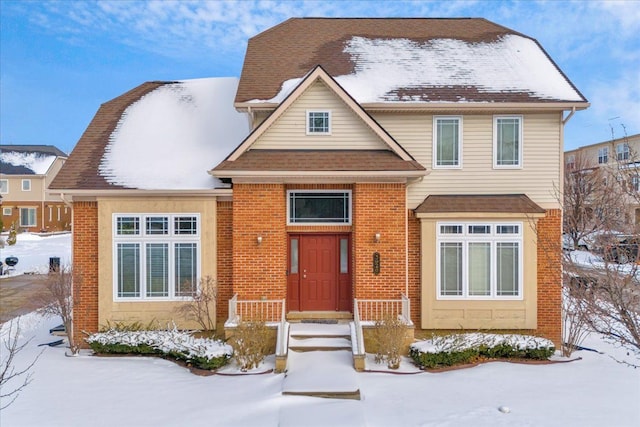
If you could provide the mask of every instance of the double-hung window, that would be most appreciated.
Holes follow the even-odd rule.
[[[522,122],[523,120],[521,116],[495,116],[493,126],[494,152],[494,167],[499,168],[518,168],[522,167]]]
[[[629,160],[630,154],[629,145],[626,143],[621,143],[616,146],[616,150],[617,158],[618,161],[624,161]]]
[[[8,179],[0,179],[0,194],[7,194],[9,189]]]
[[[31,191],[31,179],[23,179],[22,182],[22,191]]]
[[[437,223],[437,295],[439,299],[522,299],[522,223]]]
[[[461,164],[462,138],[462,117],[434,117],[433,122],[433,136],[434,134],[433,148],[434,168],[459,168]]]
[[[200,214],[114,214],[114,291],[116,299],[150,300],[157,299],[178,299],[184,297],[192,297],[197,290],[200,264]]]
[[[607,164],[608,162],[608,147],[603,147],[598,150],[598,163],[601,164]]]
[[[331,134],[331,111],[307,111],[307,122],[306,133],[309,135],[327,135]]]

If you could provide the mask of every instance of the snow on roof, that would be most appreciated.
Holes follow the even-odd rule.
[[[491,42],[470,42],[454,39],[436,39],[423,42],[400,38],[390,39],[372,39],[356,36],[347,41],[343,52],[348,53],[356,67],[353,73],[335,77],[337,82],[360,103],[412,101],[417,102],[433,102],[420,97],[405,99],[392,95],[395,91],[409,88],[462,86],[475,88],[480,92],[492,93],[507,92],[529,93],[533,98],[583,102],[581,95],[575,90],[535,41],[525,37],[510,34]],[[280,93],[270,100],[253,100],[249,102],[280,102],[295,88],[302,78],[284,81]],[[458,102],[467,102],[463,97]]]
[[[223,160],[249,133],[249,123],[246,114],[237,112],[232,105],[238,83],[238,78],[207,78],[176,82],[164,85],[145,95],[126,109],[111,136],[100,165],[100,173],[109,183],[130,188],[170,190],[183,189],[208,189],[226,187],[221,181],[208,174],[208,170]]]
[[[3,148],[2,152],[0,152],[0,162],[19,168],[15,170],[21,170],[20,174],[24,173],[45,174],[49,169],[55,160],[57,156],[43,154],[38,152],[31,152],[13,151]]]

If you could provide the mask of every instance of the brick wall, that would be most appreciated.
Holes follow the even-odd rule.
[[[96,332],[98,328],[98,209],[97,202],[74,202],[73,206],[74,214],[73,237],[73,263],[74,285],[73,293],[74,301],[74,336],[77,344],[83,347],[88,347],[83,339],[87,336],[84,332]]]
[[[233,203],[229,201],[217,201],[217,291],[218,289],[217,299],[216,316],[218,325],[223,325],[228,316],[228,301],[233,295],[232,283],[233,267],[233,243],[232,238],[233,222]]]
[[[370,184],[358,183],[354,185],[353,198],[353,265],[354,297],[362,299],[398,299],[400,294],[406,290],[405,227],[407,216],[405,205],[405,184]],[[374,252],[380,253],[380,274],[375,275],[372,268]],[[381,234],[380,242],[375,243],[374,236],[377,232]]]
[[[286,203],[284,186],[280,184],[234,184],[233,195],[233,293],[238,293],[240,299],[282,299],[286,297],[286,270],[287,248],[286,219]],[[258,245],[257,236],[262,236],[262,243]]]
[[[421,236],[420,221],[412,210],[407,210],[408,220],[408,263],[409,285],[409,291],[411,318],[415,325],[420,325],[421,319]]]
[[[562,219],[561,210],[556,209],[547,211],[547,215],[538,221],[537,226],[538,247],[537,251],[538,283],[538,328],[536,333],[553,341],[559,349],[562,337],[561,306],[561,290],[562,272],[561,247]]]
[[[28,202],[30,201],[13,202],[5,200],[2,205],[2,209],[0,213],[2,220],[2,231],[6,231],[10,229],[11,225],[15,223],[19,230],[31,232],[44,232],[63,231],[71,229],[71,211],[73,210],[61,202],[44,202],[44,211],[42,202]],[[29,227],[24,227],[20,225],[20,208],[34,208],[36,211],[35,218],[36,222],[35,226]],[[10,215],[4,215],[6,208],[10,208]]]

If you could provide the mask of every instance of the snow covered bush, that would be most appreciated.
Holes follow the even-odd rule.
[[[174,329],[162,330],[149,330],[127,331],[112,329],[90,335],[86,340],[95,353],[165,355],[180,360],[202,369],[216,369],[227,364],[233,353],[232,348],[221,341],[208,338],[194,338],[191,333],[177,330],[174,325]]]
[[[412,344],[410,348],[410,356],[418,366],[429,368],[444,366],[451,366],[457,364],[468,363],[480,357],[491,358],[518,358],[544,360],[550,357],[555,351],[554,344],[547,339],[531,336],[511,334],[466,333],[468,334],[454,334],[443,336],[435,336],[429,339]]]

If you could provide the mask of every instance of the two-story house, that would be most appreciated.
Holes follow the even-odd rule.
[[[598,171],[598,177],[603,180],[603,189],[616,190],[624,200],[620,203],[621,209],[613,225],[617,224],[628,232],[633,231],[637,232],[640,226],[640,172],[638,168],[640,164],[640,133],[635,135],[627,136],[584,146],[571,150],[566,151],[564,155],[565,169],[568,173],[591,171]],[[614,180],[625,185],[620,187],[610,185]],[[598,213],[599,206],[594,206],[594,213]]]
[[[56,147],[48,145],[0,145],[0,195],[2,203],[2,230],[8,230],[14,223],[19,230],[32,231],[54,231],[71,230],[71,207],[64,204],[59,196],[48,194],[46,190],[67,159],[67,155]]]
[[[181,327],[192,326],[176,316],[175,308],[185,303],[200,277],[212,276],[218,284],[217,318],[221,321],[247,305],[283,300],[286,318],[351,318],[365,309],[385,311],[383,301],[398,302],[417,328],[434,330],[489,329],[527,331],[561,342],[561,207],[553,192],[562,181],[563,126],[573,113],[589,105],[536,40],[483,19],[290,19],[250,39],[240,79],[214,79],[146,83],[101,106],[51,188],[74,200],[74,271],[83,277],[76,291],[75,317],[78,331],[93,331],[108,321],[173,320]]]

